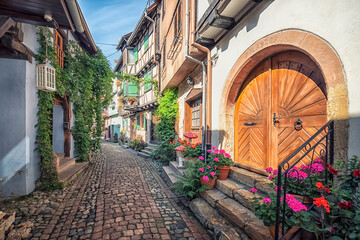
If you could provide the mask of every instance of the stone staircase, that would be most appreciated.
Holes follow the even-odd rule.
[[[169,164],[169,166],[163,166],[162,172],[162,176],[165,180],[165,181],[169,186],[173,186],[179,179],[178,179],[173,175],[178,175],[183,176],[183,173],[185,169],[184,167],[180,168],[179,165],[178,161],[170,161]]]
[[[146,148],[142,150],[138,152],[137,151],[137,155],[145,158],[149,158],[151,157],[151,153],[153,149],[157,147],[157,145],[152,143],[148,143],[147,146],[148,147],[144,147]]]
[[[82,162],[76,163],[76,162],[75,158],[73,158],[65,157],[65,153],[56,153],[57,159],[57,167],[59,182],[63,184],[65,186],[80,174],[87,168],[89,163],[87,162]]]
[[[228,180],[217,180],[214,189],[205,191],[200,194],[201,197],[195,199],[190,202],[189,206],[201,223],[215,233],[217,239],[227,239],[231,240],[244,239],[262,240],[273,239],[267,227],[255,216],[252,201],[255,196],[265,196],[265,194],[273,190],[268,186],[269,180],[264,176],[236,167],[231,167]],[[253,187],[259,190],[255,195],[248,190]]]

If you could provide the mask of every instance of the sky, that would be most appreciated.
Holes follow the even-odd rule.
[[[117,52],[116,46],[106,45],[102,43],[117,45],[121,37],[134,29],[146,6],[148,0],[77,0],[80,6],[96,45],[101,49],[110,62],[112,70],[116,64],[114,60],[119,58],[121,54],[121,51]]]

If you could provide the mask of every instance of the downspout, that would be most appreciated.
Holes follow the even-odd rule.
[[[189,0],[186,0],[186,8],[185,29],[185,58],[202,65],[203,71],[202,85],[203,89],[202,98],[202,156],[204,156],[206,163],[207,159],[206,142],[207,142],[206,138],[207,132],[206,124],[207,120],[206,119],[207,91],[206,74],[207,70],[206,65],[206,63],[194,58],[189,55],[189,30],[188,32],[189,24]]]
[[[67,5],[69,9],[70,14],[73,21],[76,29],[79,33],[83,33],[84,32],[84,28],[81,21],[80,14],[79,14],[76,2],[76,0],[65,0]]]
[[[201,45],[195,42],[195,25],[196,21],[195,16],[195,8],[196,10],[195,0],[193,0],[192,9],[193,9],[192,14],[192,20],[193,18],[192,25],[192,30],[193,28],[192,37],[192,46],[193,46],[206,53],[207,55],[207,107],[207,112],[206,110],[207,118],[206,116],[207,122],[207,144],[211,144],[211,132],[212,126],[211,122],[212,118],[212,71],[212,65],[211,52],[208,48]]]

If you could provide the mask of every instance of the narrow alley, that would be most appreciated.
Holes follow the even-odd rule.
[[[153,163],[149,160],[139,157],[130,151],[109,143],[102,143],[103,153],[89,167],[84,173],[68,186],[62,190],[58,190],[48,194],[36,191],[29,197],[21,201],[6,203],[1,210],[17,207],[16,224],[30,219],[35,225],[31,232],[30,239],[190,239],[210,239],[209,235],[205,232],[198,222],[169,189],[158,174]]]

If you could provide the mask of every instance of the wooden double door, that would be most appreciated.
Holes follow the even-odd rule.
[[[235,108],[235,142],[234,147],[235,161],[244,166],[259,170],[263,170],[269,167],[276,167],[323,126],[327,121],[327,110],[326,87],[321,72],[315,63],[308,56],[296,51],[288,51],[266,59],[252,70],[239,92]],[[303,163],[309,162],[309,157],[303,158]]]

